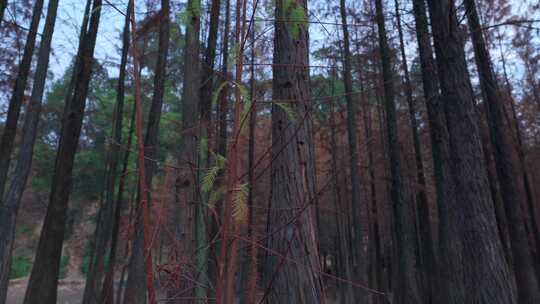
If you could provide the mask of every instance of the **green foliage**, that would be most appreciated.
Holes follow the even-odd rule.
[[[294,111],[290,106],[289,104],[280,102],[276,102],[275,105],[282,109],[287,115],[291,121],[292,122],[296,122],[296,115]]]
[[[215,181],[220,171],[224,169],[225,165],[225,157],[219,154],[212,151],[209,152],[213,155],[215,161],[215,165],[209,168],[204,176],[203,175],[202,182],[202,191],[206,194],[211,192],[214,187]]]
[[[104,165],[106,162],[106,154],[105,150],[102,146],[101,148],[89,149],[81,150],[76,154],[75,161],[74,175],[76,178],[74,181],[74,192],[73,194],[75,198],[95,200],[98,199],[104,184],[103,182],[106,170],[106,166]]]
[[[188,0],[188,5],[186,11],[185,23],[186,27],[186,31],[187,33],[192,32],[194,32],[187,36],[191,37],[192,41],[190,42],[195,43],[197,42],[199,38],[195,35],[193,25],[194,27],[194,22],[200,22],[201,9],[201,5],[200,0]]]
[[[216,166],[222,169],[225,167],[226,158],[222,155],[221,154],[210,151],[214,158]]]
[[[216,105],[217,104],[217,100],[219,97],[221,92],[225,87],[226,86],[230,84],[228,83],[230,82],[226,81],[222,83],[218,86],[218,88],[213,92],[212,99],[212,105]]]
[[[214,208],[218,201],[222,199],[224,197],[225,191],[225,187],[223,186],[211,192],[208,201],[208,205],[210,208]]]
[[[34,153],[33,166],[35,174],[31,180],[32,186],[35,190],[42,191],[46,191],[50,188],[54,169],[55,158],[56,152],[53,146],[49,145],[42,141],[36,141],[34,149]]]
[[[215,166],[211,167],[210,167],[204,176],[202,180],[202,191],[205,193],[209,193],[212,189],[214,185],[216,179],[219,173],[220,169],[219,167]]]
[[[236,65],[236,62],[238,57],[240,53],[240,45],[239,43],[235,43],[229,52],[228,65],[228,69],[232,71],[232,67]]]
[[[31,269],[31,265],[32,265],[30,258],[21,256],[12,256],[11,261],[11,267],[10,272],[9,279],[14,279],[24,277],[28,275]]]
[[[88,273],[89,268],[91,260],[92,253],[92,249],[90,243],[88,243],[85,247],[83,255],[83,259],[81,264],[81,268],[80,271],[85,275],[89,274]]]
[[[248,117],[252,109],[252,104],[251,100],[250,95],[247,88],[243,84],[234,82],[241,95],[243,100],[242,111],[240,119],[241,127],[240,133],[244,135],[245,135],[248,129]]]
[[[298,38],[302,29],[307,30],[306,13],[304,7],[298,4],[296,0],[283,0],[283,9],[286,21],[287,26],[289,30],[294,38]]]
[[[68,255],[62,255],[61,258],[59,268],[59,277],[61,278],[65,278],[67,271],[67,267],[69,263],[70,256]]]
[[[204,157],[208,150],[208,138],[206,137],[200,138],[197,145],[197,152],[199,155],[200,156]]]
[[[246,221],[248,212],[247,200],[249,192],[249,187],[247,183],[246,183],[239,186],[235,191],[233,201],[233,207],[232,212],[233,218],[237,221]]]
[[[20,223],[16,225],[16,233],[17,237],[22,236],[31,236],[32,232],[32,227],[27,224],[23,223]]]

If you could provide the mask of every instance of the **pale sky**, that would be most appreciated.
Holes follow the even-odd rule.
[[[51,58],[50,65],[50,70],[54,75],[56,79],[62,75],[69,64],[77,48],[79,31],[85,4],[85,0],[60,0],[57,23],[53,39],[53,46],[54,54]],[[104,62],[118,64],[119,60],[118,50],[121,42],[120,35],[123,26],[124,18],[118,11],[107,4],[108,1],[124,12],[127,5],[127,0],[111,0],[103,1],[104,7],[102,13],[96,47],[95,56],[100,62]],[[316,25],[310,25],[310,36],[312,40],[330,41],[326,38],[329,30],[332,39],[337,38],[337,32],[341,28],[330,25],[324,29]],[[513,7],[516,13],[523,11],[527,3],[538,0],[511,0],[515,3]],[[416,56],[416,41],[410,39],[407,50],[410,61]],[[406,9],[410,7],[410,1],[401,0],[401,6]],[[144,13],[145,8],[141,1],[135,1],[142,6],[137,8],[138,13]],[[492,56],[496,64],[499,56],[498,51],[493,51]],[[179,3],[184,3],[184,0],[171,0],[173,8]],[[513,74],[520,69],[517,64],[510,67]],[[528,16],[540,16],[539,12],[527,12]],[[357,6],[357,1],[349,0],[348,6]],[[116,75],[116,69],[109,69],[111,75]],[[387,7],[387,13],[392,13],[393,7]],[[310,16],[317,15],[317,12],[312,10]],[[504,30],[511,31],[512,27],[505,27]],[[48,4],[48,0],[44,7],[44,15]],[[43,28],[44,17],[39,25]],[[323,20],[331,23],[336,20]],[[409,16],[404,16],[406,23]],[[510,64],[514,63],[518,60],[512,60]],[[11,17],[6,13],[5,18]],[[393,29],[389,26],[389,30]],[[316,49],[312,46],[312,50]]]

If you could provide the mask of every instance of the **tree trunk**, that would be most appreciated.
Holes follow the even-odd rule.
[[[131,2],[130,0],[126,14],[123,36],[123,43],[117,90],[115,110],[113,119],[114,123],[112,133],[112,141],[109,152],[107,163],[105,198],[104,204],[100,208],[98,215],[98,220],[94,237],[94,247],[86,282],[83,298],[83,303],[87,304],[94,303],[98,303],[103,292],[100,288],[105,265],[104,266],[107,249],[110,240],[113,236],[113,229],[115,217],[115,211],[116,207],[114,197],[115,188],[118,175],[118,161],[120,153],[124,106],[125,84],[126,69],[129,46],[129,14]]]
[[[221,0],[211,0],[210,19],[208,39],[207,45],[205,51],[205,59],[202,68],[202,72],[200,96],[201,106],[200,110],[201,116],[201,125],[206,131],[207,136],[211,136],[211,118],[213,83],[214,85],[214,65],[216,54],[216,49],[220,16],[220,10]]]
[[[515,107],[515,101],[512,95],[512,90],[506,68],[506,59],[502,50],[501,40],[499,40],[499,45],[501,52],[501,60],[503,71],[503,75],[505,80],[507,93],[507,97],[509,101],[512,115],[511,120],[508,116],[506,120],[511,121],[514,129],[516,140],[516,149],[518,150],[519,164],[523,180],[529,215],[530,216],[535,240],[535,244],[537,264],[540,256],[540,229],[538,224],[533,195],[531,187],[531,183],[526,165],[521,128]],[[540,273],[539,269],[540,265],[537,265],[537,272]]]
[[[531,254],[525,229],[521,207],[523,198],[518,181],[515,177],[518,173],[515,162],[516,156],[513,148],[510,131],[511,127],[504,116],[505,111],[503,101],[503,96],[493,71],[490,56],[486,46],[474,0],[465,0],[465,7],[467,11],[467,16],[473,42],[475,57],[485,104],[487,108],[487,115],[497,172],[500,183],[501,192],[509,223],[508,227],[513,258],[513,263],[517,287],[519,303],[540,303],[540,292],[535,272],[535,266]]]
[[[371,256],[372,262],[372,283],[370,287],[377,290],[381,290],[384,288],[382,280],[383,279],[384,267],[382,253],[382,242],[380,230],[377,192],[376,185],[375,166],[373,148],[374,139],[372,129],[372,116],[371,109],[369,105],[368,96],[366,96],[364,80],[360,74],[360,90],[364,105],[363,115],[365,138],[367,145],[367,164],[369,177],[370,197],[371,202],[369,206],[370,220],[372,241],[369,246],[373,248]],[[373,300],[373,303],[381,303],[380,297]]]
[[[6,203],[3,201],[11,160],[11,155],[15,138],[17,131],[17,126],[20,112],[24,97],[24,95],[27,85],[27,81],[31,71],[31,65],[34,52],[36,38],[41,17],[44,0],[37,0],[34,5],[32,14],[32,18],[22,58],[18,68],[18,73],[9,103],[7,115],[0,144],[0,208]],[[5,7],[3,3],[1,9],[2,15]]]
[[[254,27],[251,27],[250,36],[250,42],[252,46],[250,56],[250,63],[249,67],[250,71],[249,92],[250,92],[251,108],[249,115],[248,163],[248,193],[247,204],[248,208],[247,223],[247,232],[246,236],[248,240],[253,241],[253,243],[243,242],[246,244],[240,250],[239,256],[241,260],[239,277],[236,289],[236,296],[240,304],[249,304],[255,302],[255,297],[258,274],[256,262],[257,251],[256,240],[254,229],[255,214],[254,203],[255,168],[255,164],[256,122],[257,116],[255,78],[255,59],[256,55],[255,46],[255,32]]]
[[[217,150],[220,155],[226,156],[227,148],[227,120],[229,96],[228,90],[228,86],[225,86],[220,94],[218,107],[219,131],[218,137],[216,139],[217,145]],[[222,59],[221,76],[223,81],[229,80],[228,70],[229,44],[230,18],[230,0],[225,0],[225,16],[223,33],[222,52]]]
[[[217,107],[217,135],[215,139],[215,145],[217,148],[217,153],[225,157],[227,153],[227,121],[229,97],[228,86],[225,85],[219,95],[219,99]],[[230,18],[230,0],[225,0],[225,15],[222,46],[222,63],[220,80],[224,82],[229,80],[228,75],[229,38]],[[215,245],[210,248],[211,252],[208,273],[209,279],[211,282],[215,282],[217,278],[217,254],[220,250],[220,241],[216,240]],[[219,224],[216,218],[212,218],[210,222],[210,235],[213,239],[219,234]],[[222,211],[221,204],[219,201],[214,209],[218,217],[221,217]],[[223,172],[219,173],[217,184],[223,184]]]
[[[22,195],[26,185],[28,177],[30,173],[33,155],[33,151],[41,109],[43,95],[48,68],[52,37],[53,36],[58,5],[58,0],[51,0],[49,3],[45,25],[42,38],[39,49],[38,60],[30,102],[28,106],[24,121],[21,145],[14,178],[6,195],[3,208],[0,208],[0,303],[5,303],[10,273],[12,249],[15,235],[16,221]]]
[[[221,0],[212,0],[210,11],[210,22],[209,27],[208,40],[205,51],[205,59],[201,69],[202,74],[200,90],[200,103],[199,140],[206,142],[206,144],[200,146],[206,149],[199,152],[198,168],[210,168],[210,155],[212,132],[212,95],[214,84],[214,69],[216,54],[216,49],[220,16]],[[209,275],[209,265],[211,269],[211,263],[208,259],[209,255],[207,240],[207,220],[213,220],[213,218],[209,218],[207,212],[200,207],[197,207],[196,241],[198,250],[197,255],[197,267],[199,274],[199,281],[204,281],[208,279]],[[206,298],[208,290],[201,285],[197,285],[196,294],[196,298]],[[201,203],[206,204],[208,201],[208,193],[201,193]],[[202,172],[199,172],[199,182],[202,177]]]
[[[420,292],[418,285],[417,271],[416,267],[417,263],[415,254],[416,240],[415,221],[412,203],[404,185],[400,161],[399,140],[397,128],[396,106],[395,103],[390,51],[387,40],[383,8],[381,0],[376,0],[376,15],[379,37],[379,44],[383,76],[385,104],[387,119],[387,131],[388,149],[390,160],[391,181],[392,185],[391,190],[391,195],[394,214],[394,226],[396,241],[395,247],[398,255],[397,284],[394,288],[396,297],[399,303],[422,303]]]
[[[135,108],[132,109],[131,120],[128,134],[128,138],[125,151],[120,179],[117,192],[117,197],[115,205],[114,218],[111,243],[110,247],[109,262],[110,263],[103,283],[100,303],[107,304],[120,303],[121,297],[117,296],[116,303],[114,299],[114,278],[117,252],[118,250],[117,245],[119,236],[121,212],[122,212],[123,197],[127,174],[134,130],[135,118]],[[121,284],[119,284],[117,294],[118,296],[120,294]]]
[[[234,120],[226,167],[226,193],[224,203],[222,233],[222,237],[223,243],[220,249],[220,255],[218,261],[218,282],[216,288],[216,304],[236,302],[235,293],[235,284],[238,273],[238,257],[239,237],[242,237],[242,231],[245,231],[245,226],[249,212],[244,212],[247,208],[241,208],[247,203],[241,199],[239,200],[237,194],[242,188],[240,173],[243,167],[239,154],[239,147],[243,146],[245,141],[242,130],[244,119],[247,114],[243,110],[247,105],[247,100],[241,95],[242,76],[243,78],[245,36],[244,27],[246,23],[246,17],[245,2],[242,0],[237,0],[235,11],[236,18],[235,25],[235,42],[236,46],[235,77],[236,86],[235,91]]]
[[[340,176],[338,168],[338,149],[336,129],[337,127],[335,116],[335,101],[330,97],[328,98],[330,115],[329,119],[330,139],[331,168],[332,172],[331,177],[333,181],[333,192],[334,196],[333,203],[335,209],[336,241],[336,259],[336,276],[344,278],[348,280],[352,280],[352,266],[350,262],[349,238],[346,232],[349,228],[347,224],[348,221],[342,217],[348,217],[348,213],[343,210],[342,189],[340,185]],[[354,293],[353,286],[345,282],[336,281],[339,294],[338,301],[341,303],[354,303]],[[331,92],[331,96],[335,96],[335,82],[337,77],[335,69],[332,69]]]
[[[182,97],[182,140],[179,153],[179,164],[181,168],[178,173],[177,182],[178,187],[176,207],[179,220],[176,226],[176,239],[181,248],[177,248],[177,257],[181,257],[183,261],[195,261],[196,247],[196,225],[200,220],[195,212],[202,212],[202,207],[198,205],[198,196],[197,164],[198,128],[198,115],[192,113],[199,113],[200,73],[199,54],[200,0],[189,0],[187,8],[186,46],[184,53],[184,77]],[[192,298],[195,294],[191,288],[195,287],[194,283],[187,280],[182,280],[177,291],[184,291],[177,297]],[[197,273],[189,273],[196,281],[199,277]],[[179,301],[185,303],[187,301]]]
[[[410,78],[405,50],[405,46],[401,21],[401,14],[398,0],[395,0],[395,8],[400,46],[400,51],[402,62],[402,67],[404,74],[405,90],[409,111],[409,116],[411,127],[416,165],[416,198],[417,206],[419,237],[419,249],[420,253],[419,257],[419,266],[421,274],[422,284],[424,299],[426,303],[431,303],[433,296],[433,286],[431,283],[434,279],[432,270],[434,266],[434,252],[431,223],[430,218],[430,208],[426,193],[426,184],[420,138],[416,116],[415,103],[413,96],[413,90]]]
[[[270,227],[268,267],[265,287],[269,303],[305,303],[316,304],[325,302],[319,272],[319,261],[316,241],[313,204],[315,191],[312,187],[314,160],[310,147],[312,139],[311,108],[309,101],[308,39],[307,25],[304,21],[307,11],[307,3],[303,1],[289,1],[277,0],[276,11],[273,76],[273,100],[286,101],[295,113],[295,122],[283,108],[274,103],[272,109],[272,153],[271,178],[272,192],[270,216]],[[302,20],[294,23],[279,21],[292,19],[297,20],[300,15]]]
[[[139,189],[139,199],[137,200],[139,204],[143,203],[144,196],[148,196],[147,204],[151,204],[152,180],[157,167],[154,161],[157,154],[159,127],[165,90],[166,70],[169,42],[169,32],[170,22],[169,17],[170,11],[169,0],[162,0],[159,23],[159,37],[158,56],[155,70],[152,102],[149,111],[144,140],[144,150],[145,160],[144,160],[146,187],[149,193],[142,193],[142,189]],[[143,211],[137,212],[135,235],[133,241],[133,250],[128,270],[128,279],[126,283],[126,290],[124,298],[124,303],[145,303],[147,273],[144,268],[145,252],[144,243],[150,240],[145,240],[146,231],[143,222]]]
[[[101,0],[94,0],[89,29],[85,32],[84,39],[81,43],[79,52],[80,58],[74,72],[74,92],[66,102],[64,110],[60,140],[55,165],[55,169],[47,212],[36,252],[36,256],[25,297],[24,303],[42,303],[51,304],[56,303],[58,275],[66,222],[66,216],[69,198],[72,187],[72,170],[83,120],[89,84],[94,64],[93,56],[101,12]]]
[[[447,250],[444,246],[451,246],[450,237],[452,237],[449,226],[449,207],[455,205],[455,187],[451,175],[449,165],[450,161],[449,138],[444,111],[439,92],[438,76],[436,70],[430,38],[426,8],[424,0],[413,0],[413,5],[418,45],[422,74],[422,79],[424,94],[427,110],[432,152],[439,219],[439,249],[442,256]],[[433,302],[442,301],[438,297],[441,292],[438,285],[439,277],[435,275],[438,273],[437,256],[433,253],[433,260],[425,262],[431,263],[432,267],[425,268],[433,279],[429,282],[433,291],[432,296]]]
[[[357,106],[352,96],[353,87],[351,71],[351,54],[345,0],[340,0],[340,12],[342,24],[343,40],[343,48],[342,52],[343,62],[343,75],[345,90],[345,97],[347,108],[347,128],[349,155],[351,194],[351,204],[353,232],[351,241],[353,245],[352,251],[352,255],[348,255],[350,259],[346,263],[353,265],[353,271],[355,279],[360,282],[368,282],[367,244],[368,238],[366,207],[365,201],[361,203],[359,167],[357,137]],[[366,301],[368,294],[363,290],[355,289],[355,300],[362,302]],[[350,280],[353,278],[345,278]]]
[[[7,8],[8,2],[7,0],[0,0],[0,26],[3,20],[5,9]]]
[[[503,248],[497,232],[496,222],[483,159],[483,154],[474,107],[474,99],[469,81],[462,38],[458,29],[456,13],[453,1],[445,0],[428,0],[442,94],[441,99],[445,114],[449,137],[450,163],[451,174],[455,187],[455,199],[452,204],[440,210],[440,215],[448,218],[447,231],[441,231],[441,248],[446,249],[441,256],[440,276],[441,280],[440,289],[444,292],[443,303],[516,303],[510,272],[505,261]]]

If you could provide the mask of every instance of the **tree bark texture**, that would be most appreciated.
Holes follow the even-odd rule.
[[[316,237],[313,182],[314,174],[314,156],[310,147],[312,139],[311,106],[309,102],[308,40],[307,23],[302,21],[290,23],[279,20],[307,18],[307,2],[297,0],[277,0],[275,12],[276,17],[274,47],[273,84],[273,99],[289,103],[296,116],[294,122],[284,109],[274,103],[272,109],[272,153],[271,178],[272,190],[268,246],[271,251],[268,255],[265,286],[268,293],[267,303],[285,303],[289,302],[311,304],[324,303],[324,299],[320,276],[318,271],[320,267],[316,241]]]
[[[74,90],[65,103],[60,140],[56,157],[55,168],[48,206],[37,249],[36,255],[24,301],[25,304],[39,303],[52,304],[56,303],[59,268],[66,223],[66,217],[69,198],[72,187],[72,171],[82,125],[90,80],[94,63],[93,57],[101,12],[102,6],[102,0],[94,0],[89,27],[86,31],[80,44],[80,49],[78,53],[79,58],[73,74]]]
[[[394,231],[396,239],[397,267],[397,286],[394,286],[395,292],[395,297],[398,303],[422,303],[420,291],[419,287],[416,254],[416,234],[414,210],[410,198],[403,180],[402,170],[400,162],[399,139],[397,129],[397,123],[395,97],[393,82],[390,51],[387,38],[383,6],[381,0],[376,0],[376,18],[377,22],[383,79],[386,116],[388,153],[390,159],[391,185],[391,196],[394,215]]]
[[[49,57],[51,49],[51,43],[54,30],[58,5],[58,0],[51,0],[48,7],[46,20],[38,55],[38,59],[30,101],[27,110],[24,120],[19,154],[13,179],[5,197],[4,205],[0,207],[0,303],[5,303],[11,266],[11,259],[15,235],[16,221],[21,200],[31,168],[34,146],[41,109],[42,101],[49,62]]]
[[[39,24],[41,19],[42,9],[44,4],[44,0],[37,0],[34,5],[32,13],[32,17],[21,62],[19,64],[17,76],[9,103],[7,115],[2,136],[0,142],[0,207],[4,204],[3,200],[11,161],[11,155],[15,138],[17,131],[17,126],[25,91],[27,86],[27,81],[31,71],[31,66]],[[2,15],[4,8],[6,7],[2,7]]]
[[[441,88],[441,101],[445,114],[449,137],[450,161],[451,174],[455,187],[455,199],[452,204],[440,210],[440,214],[446,214],[448,220],[447,231],[441,231],[441,250],[441,266],[439,272],[441,283],[440,288],[444,294],[441,303],[516,303],[510,272],[505,261],[503,248],[497,232],[497,226],[487,179],[474,102],[466,64],[462,38],[458,29],[457,18],[453,0],[428,0]]]
[[[515,178],[518,174],[516,162],[517,158],[512,142],[509,121],[505,119],[505,111],[503,101],[503,95],[494,74],[490,57],[486,45],[474,0],[465,0],[465,6],[473,43],[476,62],[483,96],[487,110],[487,115],[498,178],[500,183],[502,198],[509,224],[508,228],[513,258],[513,265],[516,281],[519,303],[540,303],[540,293],[533,260],[527,239],[521,206],[524,197],[520,190],[519,179]]]

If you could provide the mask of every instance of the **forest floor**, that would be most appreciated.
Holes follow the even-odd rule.
[[[63,256],[68,256],[69,258],[63,270],[63,275],[59,282],[57,304],[77,304],[81,303],[85,285],[85,278],[82,272],[86,247],[94,231],[95,225],[95,216],[97,212],[97,204],[88,202],[73,208],[78,214],[71,214],[72,220],[71,231],[64,244]],[[34,192],[23,199],[22,206],[18,221],[18,229],[15,247],[15,254],[30,258],[35,252],[42,222],[35,220],[44,217],[46,210],[46,206],[44,203],[46,197],[38,197]],[[28,283],[29,273],[25,277],[10,280],[7,299],[7,304],[22,304]],[[327,303],[332,304],[336,303],[333,288],[327,289]],[[166,293],[161,296],[166,297]]]
[[[85,280],[84,275],[81,271],[83,264],[86,245],[95,228],[92,218],[96,215],[97,204],[81,204],[82,208],[78,209],[79,213],[74,216],[71,235],[66,241],[64,246],[63,255],[69,257],[66,265],[63,271],[63,277],[59,282],[57,304],[77,304],[81,302]],[[35,250],[42,222],[35,221],[36,218],[43,218],[46,209],[43,203],[44,199],[36,196],[34,192],[23,198],[22,206],[18,221],[18,226],[22,228],[17,237],[15,247],[16,254],[28,256]],[[21,278],[11,280],[9,284],[7,304],[19,304],[23,302],[28,282],[29,274]]]
[[[69,281],[61,280],[58,289],[58,295],[57,304],[76,304],[81,303],[82,295],[84,288],[84,281]],[[8,292],[7,303],[10,304],[19,304],[23,303],[24,296],[26,288],[28,281],[28,277],[16,280],[16,282],[11,281]]]

